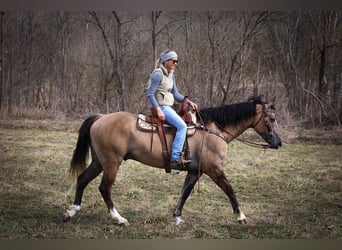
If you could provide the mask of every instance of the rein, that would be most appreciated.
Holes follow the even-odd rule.
[[[201,164],[202,154],[204,143],[204,134],[203,132],[201,145],[200,152],[198,167],[198,193],[200,193],[200,184],[201,170],[200,172],[201,168]],[[201,124],[204,124],[202,125],[200,126],[204,128],[202,129],[206,129],[206,128],[203,121],[203,120],[199,111],[197,109],[196,112],[200,119]],[[197,127],[197,126],[198,125],[194,126]]]
[[[196,124],[195,127],[195,128],[202,129],[202,130],[215,135],[221,138],[222,139],[228,144],[230,143],[229,139],[219,132],[215,131],[217,130],[210,129],[206,127],[203,125]]]
[[[261,148],[266,149],[270,147],[266,144],[256,143],[246,140],[238,138],[235,139],[242,143],[249,146]],[[266,111],[264,109],[262,112],[262,115],[259,119],[255,124],[254,126],[253,124],[253,128],[255,128],[265,116]],[[233,135],[223,128],[222,128],[225,132],[233,136]]]

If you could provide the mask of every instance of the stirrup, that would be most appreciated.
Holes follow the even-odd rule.
[[[171,161],[171,168],[182,168],[190,166],[192,162],[191,160],[186,160],[181,158],[181,159]]]
[[[199,171],[198,170],[198,167],[190,165],[192,164],[191,160],[183,160],[182,159],[183,163],[182,165],[181,160],[177,160],[179,161],[171,161],[171,169],[182,171],[195,172]],[[181,164],[176,164],[179,163]]]

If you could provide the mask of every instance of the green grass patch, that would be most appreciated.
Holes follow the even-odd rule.
[[[185,176],[184,172],[168,175],[161,169],[155,169],[133,161],[123,162],[113,188],[113,199],[120,214],[129,220],[131,226],[119,227],[110,217],[98,189],[101,176],[97,177],[85,190],[81,211],[67,223],[62,223],[62,213],[72,204],[75,188],[68,178],[68,168],[77,137],[77,130],[82,121],[52,120],[43,120],[41,126],[39,120],[13,120],[0,122],[0,234],[2,239],[89,239],[93,238],[136,239],[193,239],[197,238],[224,239],[236,238],[241,239],[257,238],[266,239],[341,239],[342,179],[342,156],[341,137],[336,131],[305,131],[305,138],[313,138],[302,140],[304,131],[299,131],[295,140],[294,132],[283,131],[289,135],[285,140],[284,146],[278,150],[264,150],[247,146],[236,141],[229,144],[225,166],[225,172],[232,184],[242,208],[249,220],[249,226],[238,225],[227,197],[206,175],[200,179],[200,193],[197,185],[183,208],[183,218],[187,223],[181,227],[176,227],[172,215],[178,200]],[[246,136],[254,140],[258,138],[248,132]],[[334,139],[330,144],[328,137]],[[325,143],[317,143],[323,139]]]

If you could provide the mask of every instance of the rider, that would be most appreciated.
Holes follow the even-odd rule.
[[[195,110],[197,109],[197,105],[179,93],[176,84],[174,73],[173,74],[175,68],[178,63],[178,57],[175,51],[169,50],[165,50],[156,61],[155,69],[152,73],[150,79],[150,84],[147,96],[152,106],[155,110],[159,120],[166,121],[177,129],[172,145],[171,154],[171,167],[181,166],[191,164],[191,160],[182,159],[182,151],[185,140],[187,127],[185,123],[173,108],[174,100],[181,102],[185,101],[188,104]]]

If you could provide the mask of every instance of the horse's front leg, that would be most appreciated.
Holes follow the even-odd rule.
[[[181,217],[182,210],[185,203],[190,194],[199,178],[202,174],[201,172],[200,176],[198,173],[192,172],[188,172],[184,182],[181,195],[174,212],[173,216],[176,220],[176,225],[178,226],[184,223],[184,221]]]
[[[220,167],[213,167],[211,172],[207,173],[211,178],[226,194],[228,196],[233,209],[234,214],[238,214],[237,221],[241,224],[247,224],[247,218],[240,208],[233,189],[231,185],[225,175],[222,168]]]

